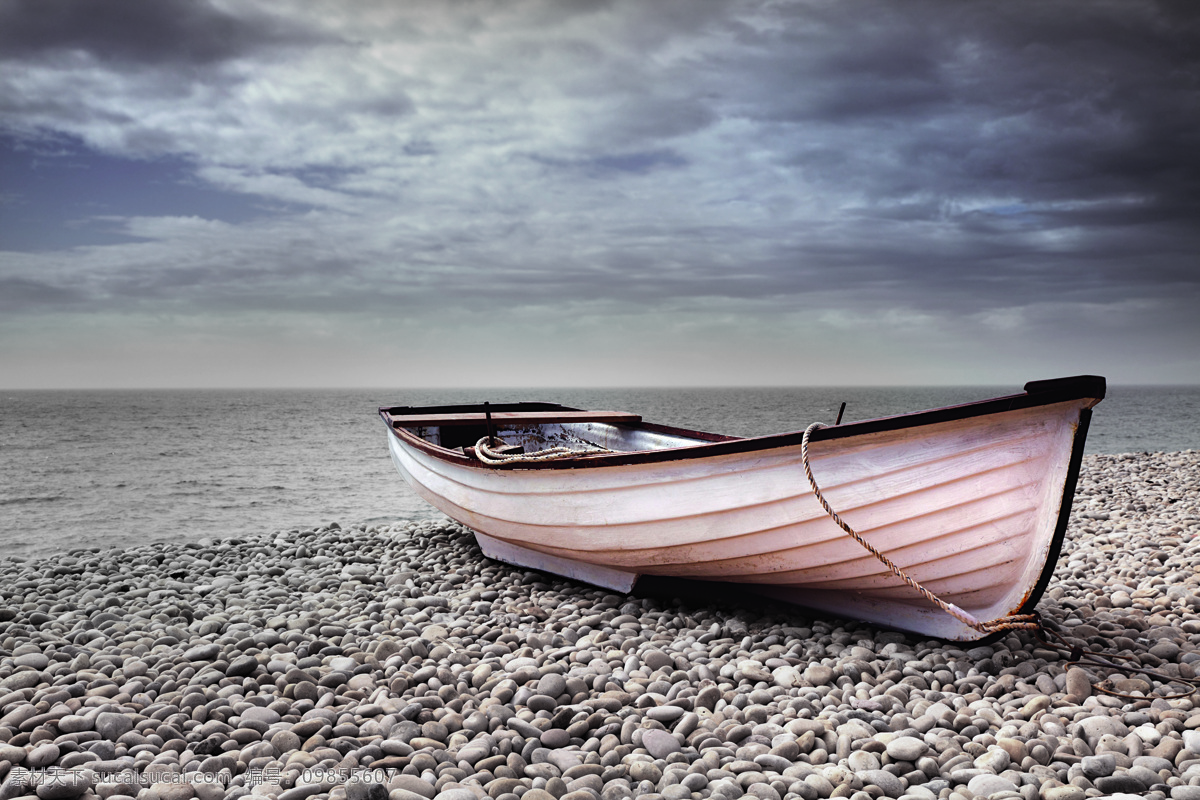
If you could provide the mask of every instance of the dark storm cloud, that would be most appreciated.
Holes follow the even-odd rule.
[[[237,17],[204,0],[12,0],[0,1],[0,59],[11,61],[32,57],[60,57],[81,52],[100,62],[121,65],[158,66],[173,64],[205,65],[238,58],[275,45],[311,43],[329,39],[288,21],[257,13]]]
[[[796,257],[764,266],[779,291],[800,285],[807,264],[820,267],[822,285],[838,286],[846,275],[837,265],[860,264],[848,274],[875,273],[874,285],[890,285],[910,303],[957,287],[967,303],[1024,302],[1049,289],[1158,295],[1184,288],[1195,293],[1200,276],[1193,255],[1200,247],[1200,12],[1181,3],[794,4],[784,26],[738,35],[749,47],[715,62],[705,74],[727,99],[727,111],[774,126],[781,160],[831,197],[860,196],[819,228],[786,245]],[[1013,279],[995,281],[997,270]]]
[[[688,161],[677,153],[667,150],[657,150],[609,154],[579,159],[566,159],[533,155],[531,159],[536,163],[543,164],[554,169],[570,170],[591,178],[610,178],[628,174],[644,175],[660,169],[685,167]]]
[[[1131,189],[1170,201],[1196,201],[1200,150],[1200,13],[1187,13],[1180,7],[1148,3],[941,3],[797,5],[786,29],[743,36],[753,47],[744,58],[732,55],[710,74],[732,99],[731,108],[751,118],[796,125],[792,163],[827,181],[862,181],[878,199],[925,190],[955,195],[988,192],[1041,200],[1118,195]],[[819,134],[832,128],[843,133],[835,147]],[[742,84],[747,73],[761,78],[760,83]]]

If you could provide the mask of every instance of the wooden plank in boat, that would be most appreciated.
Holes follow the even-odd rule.
[[[625,412],[607,411],[571,411],[549,410],[545,411],[512,411],[492,412],[491,417],[494,425],[593,422],[620,424],[638,424],[642,419],[640,415]],[[453,426],[486,424],[485,412],[456,413],[412,415],[392,415],[392,425],[403,428]]]

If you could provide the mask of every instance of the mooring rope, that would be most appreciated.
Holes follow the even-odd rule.
[[[495,465],[513,462],[533,462],[554,460],[595,453],[613,452],[607,448],[585,442],[590,449],[584,450],[576,450],[563,446],[557,446],[529,453],[504,454],[492,449],[487,435],[477,442],[474,449],[477,457],[481,462],[490,465]],[[503,440],[498,437],[493,437],[500,447],[506,446]]]
[[[1174,700],[1192,696],[1200,690],[1200,678],[1186,678],[1152,670],[1141,666],[1137,656],[1099,653],[1068,641],[1064,634],[1054,628],[1052,622],[1046,621],[1036,636],[1044,646],[1059,652],[1060,658],[1065,656],[1067,663],[1101,667],[1125,674],[1141,673],[1167,686],[1173,683],[1185,685],[1190,690],[1171,694],[1154,694],[1147,692],[1140,695],[1116,691],[1109,677],[1097,682],[1091,681],[1093,690],[1116,697],[1134,700],[1151,700],[1155,699]],[[1135,665],[1115,663],[1114,659],[1129,662],[1139,662]],[[1048,637],[1057,640],[1051,642]]]
[[[804,432],[801,444],[801,455],[806,476],[814,495],[825,511],[835,523],[880,561],[894,574],[932,603],[973,629],[985,633],[991,633],[1006,630],[1041,630],[1037,614],[1013,615],[982,622],[959,607],[940,598],[906,573],[841,519],[826,500],[815,481],[809,461],[808,446],[811,433],[825,425],[815,421]]]

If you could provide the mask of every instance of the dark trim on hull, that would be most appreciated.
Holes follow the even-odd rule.
[[[706,443],[665,449],[583,456],[558,460],[487,465],[475,459],[431,444],[402,427],[404,415],[482,411],[483,405],[379,408],[380,415],[393,434],[410,446],[444,461],[483,470],[532,469],[583,469],[653,463],[752,452],[799,445],[803,437],[802,431],[747,438],[738,438],[647,423],[632,427],[698,439]],[[827,441],[874,433],[894,431],[1083,399],[1103,400],[1106,388],[1105,379],[1097,376],[1073,377],[1026,383],[1025,393],[969,403],[821,428],[812,433],[810,441]],[[577,410],[549,403],[517,403],[492,406],[492,410]]]

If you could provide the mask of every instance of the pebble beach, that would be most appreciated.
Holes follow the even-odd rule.
[[[1200,453],[1086,456],[1063,553],[1038,611],[1064,633],[1066,645],[1102,653],[1121,669],[1070,662],[1070,650],[1015,632],[987,645],[945,643],[731,594],[729,601],[655,594],[624,596],[483,558],[467,529],[446,520],[379,526],[333,523],[239,538],[156,544],[122,550],[80,549],[46,560],[0,559],[0,798],[215,800],[248,796],[296,800],[616,800],[620,798],[853,798],[1076,800],[1102,796],[1200,800],[1200,695],[1190,694],[1200,654]]]

